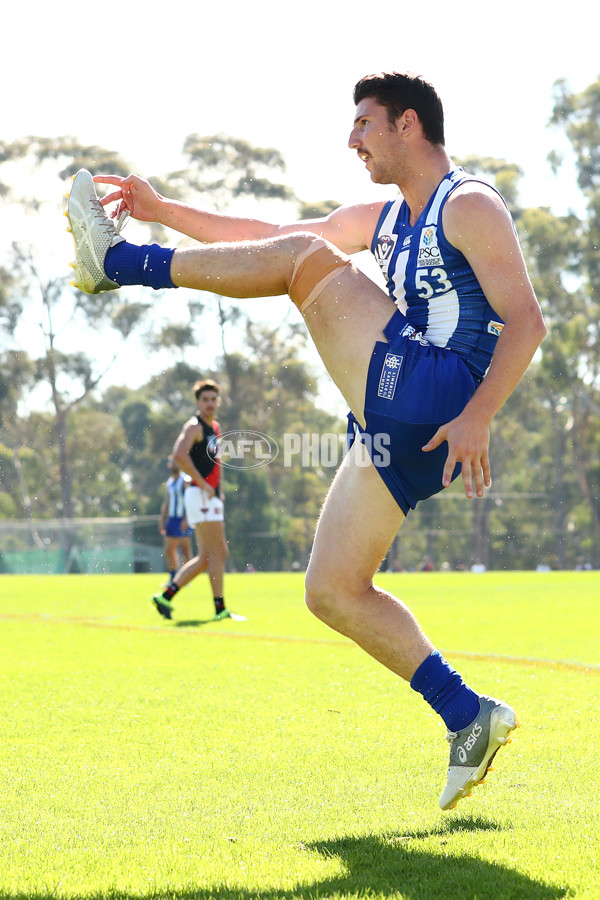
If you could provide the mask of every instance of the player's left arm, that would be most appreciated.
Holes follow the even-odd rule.
[[[447,202],[443,221],[446,237],[468,260],[491,306],[505,323],[496,345],[488,373],[460,416],[440,428],[424,448],[430,451],[446,440],[448,444],[448,455],[442,478],[445,487],[450,484],[451,475],[457,462],[462,463],[462,476],[467,497],[483,496],[483,488],[491,486],[491,474],[488,453],[491,421],[520,381],[546,333],[543,317],[529,278],[520,246],[514,231],[512,220],[500,197],[492,190],[479,184],[462,186]]]

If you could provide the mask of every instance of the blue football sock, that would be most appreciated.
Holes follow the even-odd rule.
[[[426,701],[442,718],[449,730],[453,732],[460,731],[472,722],[480,711],[479,695],[466,685],[459,674],[443,657],[438,651],[433,651],[418,668],[411,679],[410,686],[422,695]]]
[[[109,249],[105,258],[104,266],[107,276],[121,286],[126,285],[143,285],[152,287],[156,290],[164,288],[176,288],[170,277],[170,270],[171,260],[175,250],[161,247],[157,244],[136,246],[125,241],[121,241]]]

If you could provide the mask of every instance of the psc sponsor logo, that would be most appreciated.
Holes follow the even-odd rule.
[[[438,245],[437,234],[437,227],[434,225],[429,225],[421,230],[417,260],[416,264],[417,268],[422,267],[441,266],[444,262]]]
[[[239,430],[233,430],[224,433],[217,439],[211,440],[207,449],[211,458],[217,458],[223,467],[235,469],[257,469],[269,464],[279,455],[279,446],[273,438],[259,432]]]

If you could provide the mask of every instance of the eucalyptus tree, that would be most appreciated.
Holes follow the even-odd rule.
[[[10,142],[0,142],[0,212],[3,230],[15,235],[1,264],[9,274],[0,293],[0,324],[4,330],[6,346],[24,344],[28,353],[35,358],[38,382],[46,385],[44,401],[53,411],[53,428],[48,438],[58,453],[61,501],[60,512],[65,519],[74,516],[73,486],[68,439],[70,414],[99,384],[113,364],[122,343],[134,331],[147,308],[145,303],[130,301],[123,291],[93,296],[82,293],[70,286],[64,248],[59,239],[61,216],[68,179],[81,167],[114,171],[125,174],[129,167],[117,154],[100,147],[82,144],[72,137],[41,137],[29,136]],[[97,354],[99,347],[109,350],[100,364]]]
[[[572,254],[570,302],[566,310],[557,340],[561,343],[566,377],[569,383],[564,402],[571,421],[573,461],[593,540],[589,550],[595,565],[600,567],[600,78],[580,92],[573,92],[564,78],[555,83],[551,124],[562,131],[567,138],[575,168],[578,188],[584,200],[585,210],[582,215],[573,213],[567,225],[565,241],[575,247]],[[561,155],[554,151],[549,158],[557,169],[561,163]]]

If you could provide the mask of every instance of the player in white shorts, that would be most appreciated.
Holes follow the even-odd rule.
[[[218,496],[211,496],[201,488],[193,484],[189,484],[185,492],[184,497],[186,515],[188,523],[192,526],[210,522],[224,522],[224,503]]]
[[[218,456],[218,443],[220,428],[215,416],[220,402],[220,386],[211,380],[205,380],[194,385],[197,412],[184,426],[173,448],[173,456],[189,480],[184,496],[186,515],[189,524],[194,527],[198,550],[197,555],[183,566],[171,580],[163,592],[155,595],[152,599],[160,615],[167,619],[172,619],[172,599],[177,592],[199,574],[206,571],[210,579],[215,610],[214,618],[218,620],[233,617],[226,608],[223,595],[225,564],[228,551],[224,522],[224,505],[221,493],[221,468]]]

